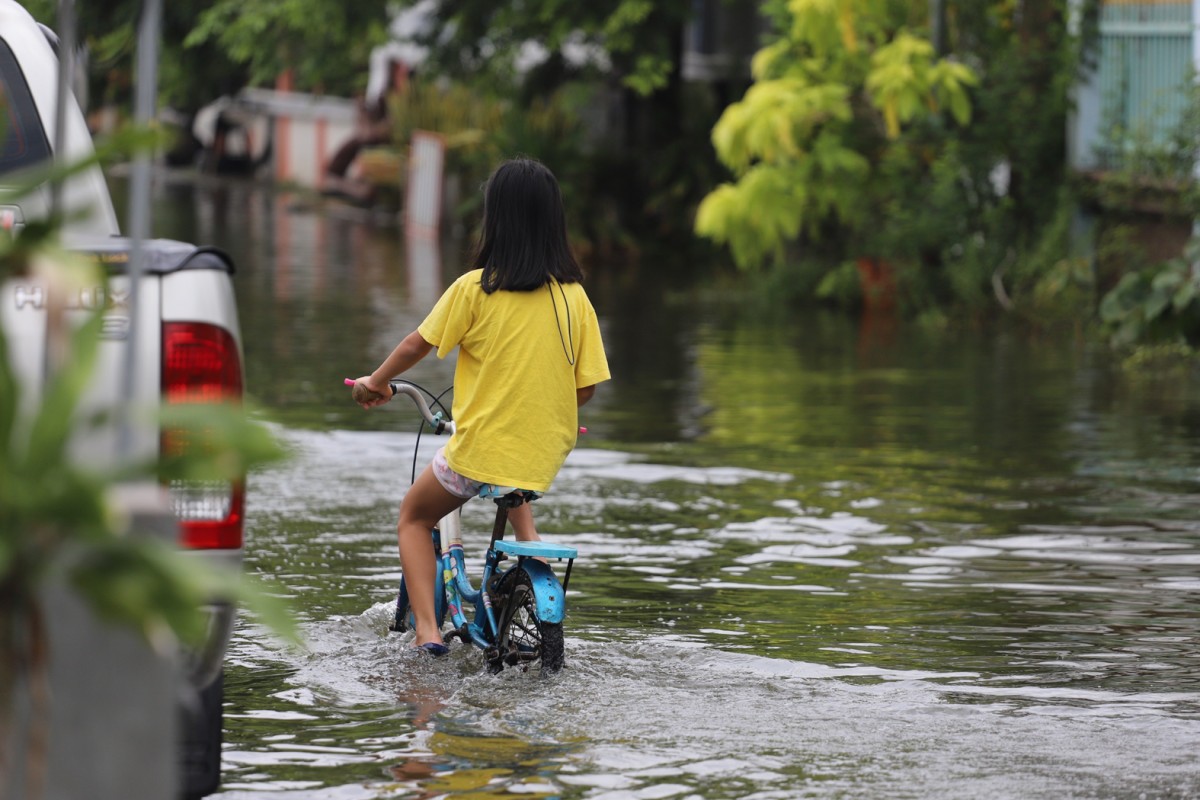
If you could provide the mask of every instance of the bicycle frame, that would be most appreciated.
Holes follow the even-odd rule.
[[[490,596],[486,588],[495,572],[498,556],[491,546],[487,552],[480,586],[477,590],[472,584],[468,574],[461,535],[461,511],[456,511],[441,520],[438,530],[440,542],[440,564],[443,588],[446,600],[446,611],[455,630],[469,638],[474,644],[485,649],[495,642],[497,626]],[[468,602],[475,606],[474,619],[469,622],[462,608]]]

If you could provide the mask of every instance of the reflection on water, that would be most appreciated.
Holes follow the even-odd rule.
[[[393,517],[414,465],[425,461],[438,443],[417,436],[416,415],[397,404],[368,414],[348,403],[340,379],[368,370],[413,326],[464,261],[461,249],[407,253],[394,226],[236,184],[200,187],[162,184],[158,233],[221,245],[236,258],[249,387],[294,458],[251,478],[247,564],[292,600],[310,641],[306,652],[284,651],[248,619],[238,627],[228,665],[224,798],[580,797],[599,798],[983,797],[1186,797],[1200,795],[1200,499],[1200,410],[1192,383],[1163,385],[1122,376],[1092,347],[1007,334],[935,337],[806,313],[781,322],[710,301],[652,269],[593,267],[589,286],[602,320],[615,378],[583,413],[590,431],[537,511],[546,534],[579,549],[566,626],[568,670],[556,678],[484,673],[478,653],[459,646],[444,660],[421,659],[386,629],[398,575]],[[453,366],[428,358],[412,376],[437,392],[449,385]],[[468,548],[477,559],[491,509],[467,506]]]

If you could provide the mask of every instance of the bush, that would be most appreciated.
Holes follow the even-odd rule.
[[[1178,343],[1194,347],[1200,344],[1200,239],[1194,238],[1186,246],[1183,256],[1151,267],[1129,272],[1101,301],[1100,316],[1113,344],[1120,347],[1143,343]]]

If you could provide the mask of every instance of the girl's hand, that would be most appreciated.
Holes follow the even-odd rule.
[[[373,380],[372,376],[364,376],[355,380],[351,398],[363,408],[367,409],[384,404],[390,401],[392,397],[391,389],[387,381],[381,382]]]

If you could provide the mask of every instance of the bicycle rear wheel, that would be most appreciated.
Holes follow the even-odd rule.
[[[530,577],[523,569],[513,568],[504,575],[497,585],[492,602],[498,610],[497,619],[499,630],[495,651],[488,665],[495,673],[507,666],[526,670],[540,662],[540,674],[547,675],[557,673],[564,666],[564,636],[561,622],[545,622],[538,618],[535,597]]]

